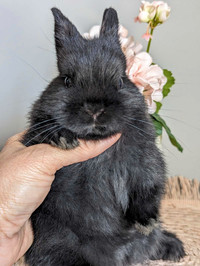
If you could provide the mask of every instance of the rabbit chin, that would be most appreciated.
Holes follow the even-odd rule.
[[[98,140],[105,139],[112,136],[116,135],[117,133],[121,133],[119,132],[111,132],[113,133],[101,134],[103,135],[97,134],[92,134],[92,133],[85,135],[78,135],[79,140],[80,139],[87,140]]]
[[[98,140],[107,138],[117,134],[118,133],[120,133],[119,130],[107,130],[106,127],[102,127],[98,126],[100,127],[95,127],[91,130],[88,130],[82,133],[78,134],[77,133],[77,137],[80,139],[89,140]]]

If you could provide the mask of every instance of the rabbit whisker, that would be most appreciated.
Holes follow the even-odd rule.
[[[32,65],[22,58],[18,56],[17,57],[18,59],[25,64],[31,68],[39,77],[47,83],[50,83],[50,81],[46,80],[36,69],[36,68],[32,66]]]
[[[132,120],[140,122],[151,125],[152,127],[152,123],[151,122],[143,121],[145,120],[135,119],[131,117],[126,117],[129,119],[127,120]]]
[[[177,119],[176,118],[165,115],[162,114],[162,117],[165,117],[173,120],[183,124],[183,125],[187,127],[188,126],[193,128],[194,129],[199,131],[200,129],[199,127],[195,127],[195,126],[188,123],[185,123],[184,121]]]
[[[58,127],[58,125],[55,125],[50,128],[46,129],[38,134],[32,138],[27,142],[26,141],[25,146],[28,144],[34,139],[46,132],[55,128],[56,127]]]
[[[40,142],[41,143],[43,143],[46,138],[50,135],[52,134],[52,136],[50,140],[51,140],[54,134],[55,133],[59,131],[63,126],[58,126],[60,127],[56,126],[58,127],[52,131],[45,136]]]
[[[155,136],[152,134],[148,133],[140,128],[139,128],[136,126],[126,121],[126,124],[132,127],[137,129],[137,130],[141,131],[150,136]],[[144,136],[142,133],[141,134]]]
[[[51,118],[51,119],[44,120],[40,122],[35,124],[32,126],[27,129],[30,129],[36,127],[41,124],[43,124],[50,121],[55,120],[55,118]],[[61,117],[57,117],[56,119],[59,119],[65,116],[59,116]]]
[[[57,120],[56,122],[52,121],[52,122],[46,124],[36,128],[34,128],[27,132],[30,133],[31,133],[38,130],[42,128],[48,127],[49,126],[58,124]]]

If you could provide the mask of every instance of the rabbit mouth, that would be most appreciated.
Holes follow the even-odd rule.
[[[98,140],[107,138],[117,134],[118,133],[120,133],[117,130],[113,131],[108,130],[105,126],[96,126],[92,128],[93,129],[87,132],[84,132],[84,134],[78,134],[78,138],[88,140]]]
[[[106,126],[95,126],[97,125],[93,126],[92,132],[94,133],[92,134],[101,134],[105,133],[107,129],[106,130]]]
[[[112,132],[114,133],[109,133],[102,135],[93,134],[91,133],[84,136],[82,135],[78,135],[78,139],[89,140],[100,140],[105,139],[112,136],[116,135],[118,132]]]

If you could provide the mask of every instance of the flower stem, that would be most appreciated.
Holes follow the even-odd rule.
[[[148,42],[148,44],[146,52],[149,53],[151,43],[152,39],[150,38]],[[151,30],[150,34],[153,35],[154,28],[151,28]]]

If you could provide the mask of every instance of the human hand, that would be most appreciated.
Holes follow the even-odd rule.
[[[10,138],[4,147],[0,154],[0,265],[5,266],[10,266],[20,258],[26,252],[33,242],[33,234],[29,218],[35,210],[43,201],[47,195],[51,187],[51,185],[55,177],[55,172],[64,166],[87,160],[98,155],[115,143],[119,139],[120,134],[104,140],[96,142],[92,141],[86,141],[80,140],[80,145],[76,149],[65,151],[51,146],[47,144],[40,144],[28,147],[25,147],[20,141],[24,133],[20,133]]]

